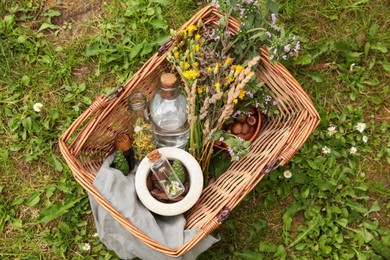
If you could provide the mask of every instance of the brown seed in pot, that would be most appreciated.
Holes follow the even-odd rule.
[[[257,121],[257,119],[253,116],[251,116],[247,118],[247,123],[251,126],[255,125]]]
[[[239,116],[238,120],[241,124],[242,123],[246,122],[247,118],[247,116],[248,115],[244,114],[240,116]]]
[[[243,123],[242,126],[242,132],[245,136],[249,131],[250,127],[248,123]]]
[[[233,134],[240,134],[242,131],[242,127],[241,123],[237,122],[235,122],[232,127],[232,130],[231,130]]]

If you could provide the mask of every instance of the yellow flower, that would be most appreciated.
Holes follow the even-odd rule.
[[[186,62],[184,64],[184,69],[186,70],[190,68],[190,64]]]
[[[231,76],[227,76],[225,79],[228,84],[229,84],[234,80]]]
[[[197,66],[198,68],[199,64],[198,62],[194,62],[193,64],[196,68]]]
[[[200,74],[198,71],[194,70],[187,70],[189,71],[184,71],[183,74],[184,78],[188,79],[189,80],[194,80],[201,75]]]
[[[232,65],[231,70],[235,70],[236,69],[236,65]]]
[[[239,103],[238,102],[238,99],[234,99],[233,102],[235,104]]]
[[[232,60],[232,58],[228,57],[227,57],[225,61],[225,65],[229,64]]]
[[[203,88],[201,87],[199,87],[197,88],[198,94],[202,94],[203,92]]]
[[[208,72],[212,72],[214,70],[210,67],[208,67],[207,70]]]
[[[216,82],[214,86],[215,86],[217,92],[220,92],[220,88],[221,84],[218,82]]]
[[[177,52],[174,52],[174,56],[176,59],[179,55],[179,52],[175,51]]]
[[[196,34],[195,37],[198,41],[201,37],[201,35],[200,34]]]
[[[197,43],[195,46],[195,51],[198,51],[200,47],[199,43],[198,45]]]
[[[187,30],[183,29],[185,30],[181,30],[181,32],[185,37],[187,34]]]
[[[235,69],[237,73],[241,73],[244,68],[245,67],[240,66],[242,65],[237,65]]]
[[[187,27],[188,32],[191,33],[197,30],[197,27],[195,25],[191,25]]]
[[[243,99],[245,95],[245,91],[242,89],[241,88],[239,95],[239,99],[243,100],[241,99]]]

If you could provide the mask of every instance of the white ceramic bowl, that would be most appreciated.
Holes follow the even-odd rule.
[[[160,202],[151,195],[147,187],[146,182],[150,169],[149,159],[146,157],[141,161],[137,169],[135,177],[135,186],[137,194],[140,200],[144,205],[147,208],[154,213],[165,216],[172,216],[181,214],[190,209],[197,201],[202,193],[203,185],[203,176],[201,168],[195,158],[187,152],[179,148],[173,147],[158,148],[158,151],[169,160],[173,160],[177,159],[181,161],[183,165],[187,170],[190,178],[190,184],[189,191],[183,199],[177,202],[167,203]]]

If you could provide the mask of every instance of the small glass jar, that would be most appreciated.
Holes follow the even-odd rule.
[[[149,160],[150,164],[150,168],[169,199],[173,199],[181,195],[185,190],[184,186],[173,169],[167,158],[166,158],[157,150],[155,150],[150,153],[147,156]]]
[[[185,148],[188,142],[189,136],[189,125],[187,121],[187,101],[183,94],[179,91],[177,77],[171,73],[165,73],[161,76],[160,83],[160,88],[153,97],[150,103],[150,110],[151,114],[154,139],[158,147],[174,147]]]
[[[150,152],[156,149],[156,145],[153,141],[152,129],[150,120],[149,115],[147,109],[147,102],[146,98],[141,92],[135,92],[130,95],[128,100],[130,111],[130,118],[132,125],[132,129],[129,130],[132,134],[133,143],[133,147],[136,159],[140,160],[144,157]]]

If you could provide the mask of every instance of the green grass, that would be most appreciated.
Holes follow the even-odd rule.
[[[215,233],[221,236],[221,241],[201,255],[199,259],[387,259],[390,251],[390,171],[389,108],[386,102],[389,98],[390,67],[389,62],[390,31],[388,20],[390,13],[384,2],[378,0],[288,1],[282,0],[279,17],[288,29],[301,37],[303,49],[298,59],[285,64],[311,97],[321,116],[321,124],[291,162],[266,176],[232,213],[229,218]],[[154,53],[169,34],[169,28],[177,28],[191,17],[199,8],[195,2],[180,0],[170,1],[165,5],[160,1],[113,1],[102,5],[100,10],[90,14],[87,22],[74,19],[72,26],[61,20],[67,2],[50,5],[49,1],[20,0],[16,2],[0,1],[0,155],[0,256],[4,259],[45,258],[49,259],[88,258],[118,259],[94,235],[95,229],[86,193],[74,180],[59,151],[57,141],[60,136],[97,96],[106,93],[125,81]],[[354,128],[358,122],[365,122],[368,126],[362,134]],[[37,101],[45,104],[41,112],[36,114],[32,107]],[[327,128],[334,125],[339,133],[329,137]],[[294,175],[289,180],[283,177],[284,170],[290,170]],[[324,145],[332,149],[330,154],[321,154]],[[351,155],[348,150],[353,146],[358,149],[357,155]],[[91,244],[91,251],[82,251],[85,243]],[[366,144],[361,141],[363,134],[369,138]],[[72,34],[77,29],[77,38]]]

